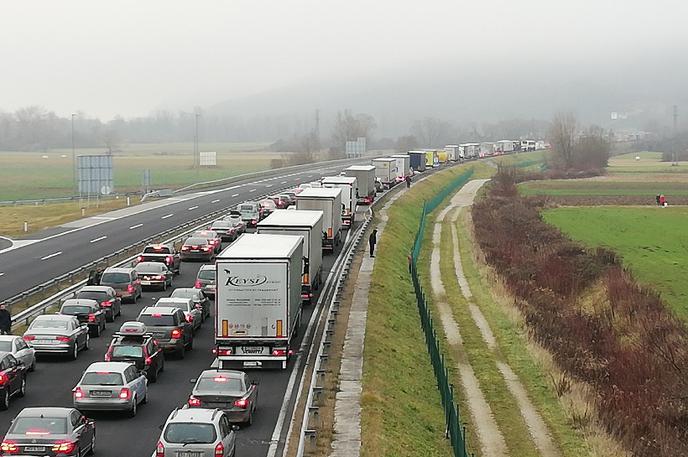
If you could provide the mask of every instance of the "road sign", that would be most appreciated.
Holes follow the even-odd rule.
[[[106,155],[81,155],[77,157],[77,173],[78,189],[80,196],[108,195],[114,190],[113,177],[113,165],[112,156]]]

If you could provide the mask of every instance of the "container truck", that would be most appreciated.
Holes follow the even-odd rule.
[[[312,188],[310,189],[304,189],[301,193],[297,195],[296,210],[314,210],[323,212],[322,236],[322,248],[328,252],[333,253],[335,248],[340,242],[341,217],[342,209],[342,190],[338,188]]]
[[[464,148],[464,158],[467,159],[471,159],[475,158],[479,156],[480,148],[480,144],[478,143],[465,143],[459,146]]]
[[[302,261],[304,240],[302,236],[256,234],[244,234],[217,256],[216,267],[217,286],[215,304],[215,351],[221,369],[270,368],[286,369],[289,358],[295,348],[295,337],[298,332],[302,308],[301,291],[303,266]]]
[[[301,290],[301,298],[304,303],[311,303],[314,291],[318,289],[321,283],[322,261],[322,253],[323,211],[292,210],[276,210],[257,225],[257,233],[262,234],[287,235],[304,236],[303,251],[303,270]]]
[[[427,150],[425,151],[424,151],[426,155],[426,163],[425,161],[426,168],[431,168],[440,166],[439,165],[439,161],[437,156],[437,152],[434,150]]]
[[[459,146],[457,145],[446,145],[444,149],[447,155],[447,159],[450,161],[457,161],[460,159],[459,154]]]
[[[501,140],[496,143],[495,148],[495,152],[498,154],[508,154],[513,152],[513,141],[511,140]]]
[[[335,176],[331,177],[324,177],[322,180],[323,187],[328,188],[340,188],[342,192],[341,196],[342,200],[342,228],[348,229],[352,226],[354,222],[358,191],[357,178],[346,176]]]
[[[408,156],[409,154],[410,160],[410,167],[415,171],[421,172],[425,171],[426,167],[426,155],[424,151],[409,151]]]
[[[410,168],[410,156],[407,154],[399,154],[390,156],[396,160],[397,172],[397,182],[401,182],[405,180],[406,177],[412,175]]]
[[[397,183],[396,179],[397,175],[397,164],[395,158],[388,157],[384,158],[372,159],[372,165],[375,166],[375,177],[380,180],[383,185],[388,189],[392,187]]]
[[[372,204],[375,198],[375,167],[371,165],[355,165],[347,168],[344,171],[345,176],[355,177],[357,180],[358,192],[357,203],[363,205],[368,205]]]
[[[434,152],[436,152],[439,165],[440,164],[446,164],[448,161],[448,153],[444,150],[438,150]]]

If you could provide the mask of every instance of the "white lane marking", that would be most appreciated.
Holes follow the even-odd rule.
[[[194,210],[198,208],[198,205],[190,207],[187,209],[190,211]]]
[[[58,251],[58,252],[42,257],[41,260],[47,260],[54,257],[58,256],[62,254],[62,251]]]
[[[210,204],[214,203],[218,203],[220,200],[221,199],[216,199],[210,202],[212,203]]]
[[[114,220],[118,218],[114,217],[98,216],[97,216],[92,216],[91,219],[102,220],[108,221],[109,220]]]
[[[258,189],[253,188],[255,189],[252,189],[248,192],[254,192]]]
[[[129,227],[129,230],[131,230],[142,227],[143,225],[144,224],[140,223]]]
[[[4,272],[0,272],[0,278],[2,275],[3,277],[5,273]]]
[[[230,197],[236,197],[240,194],[236,193],[238,194],[234,194]]]
[[[269,188],[273,186],[273,184],[269,184],[264,187]]]
[[[90,239],[90,243],[94,243],[98,242],[107,238],[107,236],[102,236],[95,239],[91,240]]]
[[[161,219],[166,219],[173,216],[175,214],[171,213],[161,217]]]
[[[286,181],[282,181],[281,184],[285,184],[288,182]]]

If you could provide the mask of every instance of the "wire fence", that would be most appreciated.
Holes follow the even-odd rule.
[[[466,428],[461,423],[459,407],[454,398],[454,391],[440,346],[427,301],[422,289],[417,272],[417,262],[422,246],[423,237],[425,230],[427,216],[435,210],[445,199],[468,181],[474,171],[470,169],[456,178],[438,194],[424,204],[419,226],[414,242],[409,270],[411,275],[427,347],[437,382],[445,414],[446,430],[447,436],[450,440],[453,451],[455,457],[468,457],[466,438]]]

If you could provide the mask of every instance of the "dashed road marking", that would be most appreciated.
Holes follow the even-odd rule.
[[[47,260],[54,257],[58,256],[62,254],[62,251],[58,251],[58,252],[42,257],[41,260]]]
[[[253,188],[255,189],[252,189],[248,192],[254,192],[258,189]]]
[[[240,194],[236,193],[238,194],[234,194],[230,197],[236,197]]]
[[[285,184],[288,182],[286,181],[282,181],[281,184]]]
[[[217,203],[221,200],[220,199],[216,199],[212,201],[211,200],[211,204]]]
[[[198,208],[198,205],[194,205],[196,206],[189,207],[188,210],[190,211],[194,210]]]
[[[144,225],[141,223],[139,224],[137,224],[129,227],[129,230],[131,230],[142,227]]]
[[[108,238],[106,237],[108,236],[102,236],[95,239],[91,240],[90,239],[90,243],[95,243],[101,241]]]
[[[161,217],[161,219],[166,219],[173,216],[175,214],[171,213]]]

